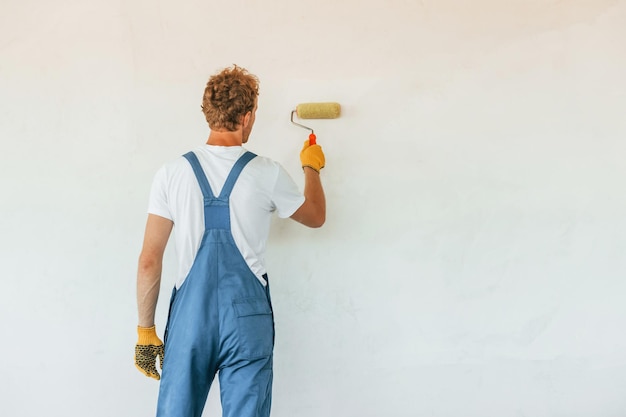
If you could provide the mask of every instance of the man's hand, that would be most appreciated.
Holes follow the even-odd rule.
[[[306,140],[300,154],[301,163],[303,168],[305,167],[309,167],[313,169],[319,173],[321,169],[325,167],[325,157],[323,152],[321,146],[317,145],[310,145],[309,140]]]
[[[135,366],[146,376],[159,380],[160,376],[156,368],[156,363],[157,355],[160,359],[160,367],[163,368],[164,348],[163,343],[158,337],[155,330],[155,326],[147,328],[137,326],[138,336],[138,341],[135,348]]]

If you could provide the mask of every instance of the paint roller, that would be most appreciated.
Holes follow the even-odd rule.
[[[333,119],[340,116],[341,108],[339,104],[335,102],[321,102],[319,103],[302,103],[297,105],[295,110],[291,111],[291,122],[296,125],[310,131],[309,140],[310,145],[316,145],[316,137],[312,128],[296,122],[294,120],[294,114],[300,119]]]

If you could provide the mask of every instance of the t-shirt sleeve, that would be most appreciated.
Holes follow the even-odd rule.
[[[284,168],[279,164],[279,170],[273,194],[273,202],[276,208],[276,212],[280,218],[288,218],[304,203],[305,199],[303,194]]]
[[[148,213],[157,215],[173,221],[173,217],[170,211],[167,196],[167,172],[164,166],[155,174],[152,185],[149,200],[148,209]]]

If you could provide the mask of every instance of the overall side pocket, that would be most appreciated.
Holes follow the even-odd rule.
[[[251,360],[271,356],[273,349],[274,334],[272,310],[267,298],[263,297],[249,297],[234,300],[233,305],[237,319],[237,326],[239,345],[239,349],[243,359]]]

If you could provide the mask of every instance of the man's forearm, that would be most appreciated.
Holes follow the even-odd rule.
[[[153,214],[149,214],[146,226],[143,245],[138,264],[137,285],[138,323],[140,327],[151,327],[154,325],[155,313],[160,287],[163,257],[169,236],[174,224],[171,220]]]
[[[138,325],[142,327],[150,327],[154,325],[155,313],[160,289],[161,273],[161,264],[145,265],[140,259],[140,265],[137,276],[137,294],[138,316]]]
[[[320,226],[325,222],[326,210],[326,205],[325,196],[320,177],[320,173],[309,167],[303,167],[305,179],[305,181],[303,193],[307,201],[309,201],[313,206],[313,210],[317,218],[317,222]]]

